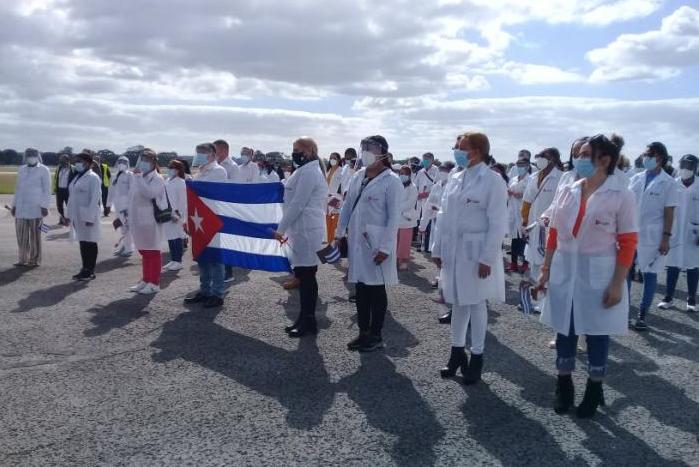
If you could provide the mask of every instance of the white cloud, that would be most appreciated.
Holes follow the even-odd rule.
[[[592,50],[587,54],[587,58],[596,68],[590,77],[592,82],[639,80],[665,80],[679,75],[683,69],[699,65],[699,10],[686,6],[682,6],[663,20],[660,29],[639,34],[625,34],[620,36],[613,42],[603,48]]]

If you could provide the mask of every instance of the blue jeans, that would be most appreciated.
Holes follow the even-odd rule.
[[[650,307],[657,287],[657,273],[647,273],[643,273],[643,293],[639,309],[639,318],[644,320]],[[629,296],[631,296],[631,276],[629,275],[627,279],[627,283],[629,291]]]
[[[688,303],[692,305],[696,304],[695,299],[697,290],[697,286],[699,282],[699,268],[695,268],[686,270],[688,289]],[[674,294],[679,277],[680,269],[676,267],[667,267],[667,279],[666,284],[667,290],[665,298],[671,300],[674,298]]]
[[[168,240],[168,243],[170,251],[171,261],[181,263],[183,255],[183,238],[178,238],[173,240]]]
[[[200,293],[205,296],[211,297],[213,296],[223,298],[225,290],[224,283],[225,268],[223,263],[207,263],[199,262],[200,280]]]
[[[588,359],[588,374],[591,379],[600,380],[604,377],[606,373],[609,345],[610,339],[608,335],[586,335]],[[556,337],[556,367],[559,372],[564,373],[570,373],[575,369],[578,337],[575,333],[572,309],[571,316],[570,329],[567,336],[558,333]]]

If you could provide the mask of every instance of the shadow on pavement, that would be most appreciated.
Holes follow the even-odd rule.
[[[320,424],[324,415],[332,405],[335,392],[314,338],[299,339],[297,350],[288,351],[222,327],[214,322],[220,310],[203,310],[181,313],[175,319],[164,324],[162,334],[150,345],[160,351],[151,355],[154,361],[163,363],[180,358],[221,374],[259,393],[277,400],[287,409],[286,419],[289,426],[298,429],[308,430]]]
[[[112,271],[126,266],[129,261],[129,257],[111,257],[111,258],[98,262],[95,268],[95,274],[104,274]],[[135,252],[131,257],[135,257],[140,263],[140,259],[137,252]]]
[[[13,313],[22,313],[30,311],[37,308],[51,307],[56,305],[63,301],[68,296],[79,291],[88,286],[88,282],[76,281],[72,281],[67,283],[57,285],[47,288],[37,290],[31,293],[25,298],[20,300],[17,305],[17,308],[11,311]]]
[[[25,274],[31,270],[29,268],[19,267],[14,267],[0,271],[0,286],[4,286],[9,284],[18,280]]]
[[[445,436],[445,431],[428,404],[415,388],[411,379],[397,372],[394,364],[382,351],[368,354],[360,354],[361,364],[357,372],[343,378],[337,383],[339,392],[345,392],[351,400],[355,402],[365,415],[368,423],[375,428],[398,438],[395,444],[388,450],[395,463],[400,466],[425,465],[434,465],[436,461],[435,446]]]

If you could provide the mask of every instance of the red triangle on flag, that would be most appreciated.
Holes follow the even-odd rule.
[[[193,257],[195,261],[223,226],[223,223],[216,213],[211,210],[202,200],[192,188],[187,187],[188,215],[188,227],[192,240],[192,251]]]

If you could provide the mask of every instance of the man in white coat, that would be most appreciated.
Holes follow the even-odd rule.
[[[355,148],[346,148],[344,155],[344,163],[342,169],[341,193],[343,197],[345,197],[349,188],[351,180],[355,173],[355,167],[357,159],[357,154]]]
[[[15,224],[18,247],[18,261],[14,266],[21,267],[38,267],[41,262],[41,226],[43,222],[43,218],[47,216],[50,200],[51,186],[49,169],[41,163],[41,158],[38,150],[29,148],[24,152],[25,164],[18,169],[17,180],[15,192],[11,205],[11,212],[15,219]]]
[[[129,169],[130,166],[128,157],[120,156],[117,161],[114,173],[109,188],[107,202],[107,207],[113,207],[121,224],[120,228],[121,237],[115,248],[114,255],[124,257],[132,256],[133,248],[133,238],[128,223],[128,214],[129,194],[133,181],[134,175]]]
[[[438,182],[439,174],[439,169],[434,163],[434,154],[427,152],[422,157],[422,169],[416,174],[414,182],[418,190],[418,214],[421,216],[433,185]],[[418,248],[418,252],[424,249],[425,253],[430,251],[431,220],[424,226],[420,225],[420,231],[424,232],[422,245]]]
[[[227,180],[231,182],[242,183],[242,182],[237,181],[240,174],[240,169],[237,163],[230,158],[229,153],[229,145],[224,139],[219,139],[213,143],[215,150],[216,159],[219,165],[225,169],[227,174]],[[233,267],[226,265],[225,268],[225,274],[224,283],[228,283],[233,281]]]
[[[637,254],[637,264],[643,276],[643,293],[637,317],[633,325],[638,332],[647,330],[646,318],[657,287],[657,274],[665,268],[666,256],[673,245],[677,245],[677,237],[673,231],[675,209],[680,203],[679,187],[673,178],[663,170],[668,158],[667,150],[661,142],[653,142],[648,146],[643,159],[645,171],[634,176],[631,180],[629,187],[635,196],[638,210],[639,236]]]
[[[348,349],[367,352],[383,348],[382,330],[387,308],[386,285],[396,285],[398,281],[396,258],[397,233],[400,221],[400,205],[403,187],[399,179],[391,170],[391,161],[388,155],[388,144],[384,136],[376,135],[362,140],[362,159],[364,167],[357,172],[351,182],[341,213],[335,240],[347,234],[349,266],[348,281],[356,285],[356,303],[360,335],[348,344]]]
[[[454,176],[445,189],[439,216],[439,228],[435,239],[432,257],[441,270],[440,281],[446,303],[452,303],[452,345],[450,357],[446,367],[441,370],[442,377],[452,377],[460,367],[465,384],[474,384],[480,380],[483,366],[483,356],[487,326],[487,300],[505,301],[505,282],[501,248],[507,227],[507,187],[502,177],[484,163],[490,151],[490,144],[486,134],[471,132],[463,135],[457,142],[454,156],[457,161],[467,159],[466,169]],[[465,353],[466,334],[470,322],[471,333],[471,357],[470,362]]]
[[[253,160],[254,152],[251,148],[243,147],[240,153],[241,163],[238,167],[237,175],[231,180],[236,183],[259,183],[260,174],[258,165]]]

